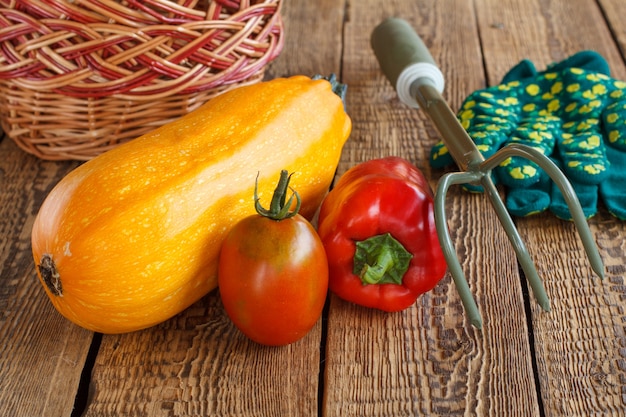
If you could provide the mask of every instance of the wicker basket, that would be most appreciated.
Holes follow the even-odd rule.
[[[215,95],[237,86],[259,81],[267,64],[279,54],[283,44],[280,0],[58,0],[0,0],[0,121],[3,131],[26,151],[47,160],[87,160],[195,109]]]

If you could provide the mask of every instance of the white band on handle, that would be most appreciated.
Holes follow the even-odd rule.
[[[419,62],[411,65],[403,69],[397,79],[396,86],[396,91],[401,101],[407,105],[414,108],[419,108],[419,105],[415,98],[411,93],[411,85],[417,80],[421,78],[426,78],[433,82],[436,89],[441,93],[443,92],[445,83],[444,77],[438,66],[425,62]]]

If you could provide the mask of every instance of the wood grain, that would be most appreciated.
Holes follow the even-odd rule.
[[[626,409],[623,400],[623,389],[626,378],[623,347],[626,342],[623,319],[625,288],[623,284],[625,255],[623,238],[614,238],[624,231],[624,225],[609,221],[607,214],[600,214],[591,224],[605,262],[607,273],[605,280],[601,281],[590,269],[587,259],[572,225],[566,224],[547,215],[527,220],[522,231],[534,245],[533,254],[552,302],[552,312],[544,313],[533,305],[533,325],[536,343],[537,364],[547,416],[576,415],[622,416]]]
[[[619,46],[622,56],[626,56],[626,25],[624,25],[624,16],[626,16],[626,3],[620,0],[598,0],[598,4],[601,6],[602,11],[612,35],[616,40]]]
[[[518,220],[518,228],[528,244],[552,302],[552,312],[544,312],[531,300],[533,337],[545,416],[616,416],[625,414],[624,392],[623,388],[626,381],[623,347],[626,343],[623,321],[624,277],[623,222],[616,222],[601,210],[601,214],[591,220],[591,225],[607,267],[607,277],[602,283],[592,272],[573,225],[556,219],[550,214]],[[533,59],[539,69],[581,50],[590,49],[598,51],[609,61],[615,77],[623,79],[625,68],[612,34],[603,22],[603,12],[594,1],[557,2],[539,1],[517,2],[512,1],[486,0],[477,2],[477,13],[483,17],[479,25],[483,38],[486,65],[491,80],[498,80],[503,74],[500,63],[510,66],[523,58]],[[623,39],[624,23],[614,14],[624,3],[607,1],[604,4],[609,19],[617,31],[616,39]],[[501,6],[508,12],[496,16],[492,11]],[[496,21],[500,24],[497,28],[490,27],[489,22]],[[520,31],[534,34],[533,39],[523,35]]]
[[[250,341],[232,325],[225,313],[217,294],[213,293],[174,318],[150,330],[115,336],[105,336],[92,374],[92,393],[85,416],[120,415],[145,416],[221,416],[257,416],[296,415],[311,416],[317,414],[317,392],[319,361],[319,343],[321,323],[300,342],[281,348],[263,347]]]
[[[476,11],[489,85],[498,84],[507,71],[520,61],[527,58],[533,61],[539,70],[544,69],[549,64],[560,61],[581,50],[592,49],[603,55],[612,65],[613,76],[622,79],[626,76],[622,65],[617,65],[623,61],[607,26],[601,9],[594,0],[559,1],[539,0],[520,1],[514,0],[475,0]],[[615,0],[615,4],[623,4],[619,0]],[[612,20],[618,20],[616,16]]]
[[[74,164],[43,163],[24,153],[11,140],[3,140],[0,144],[0,194],[2,201],[0,207],[0,329],[0,416],[70,416],[84,363],[90,346],[92,335],[67,321],[54,310],[36,276],[30,248],[30,230],[37,210],[47,192]]]
[[[282,55],[268,67],[266,78],[282,77],[300,74],[311,76],[318,74],[327,76],[333,73],[339,76],[341,71],[343,38],[343,20],[348,1],[343,0],[318,0],[314,1],[283,1],[282,12],[285,29],[285,45]]]
[[[399,314],[386,314],[349,305],[333,296],[328,321],[326,383],[324,416],[339,416],[486,415],[531,415],[539,413],[531,361],[528,354],[530,350],[521,286],[515,258],[489,204],[484,198],[453,190],[449,197],[449,224],[459,256],[485,320],[484,331],[477,331],[467,322],[454,285],[448,276],[430,293],[424,294],[415,306]],[[412,160],[434,181],[441,172],[431,172],[427,162],[430,148],[438,138],[433,126],[424,114],[401,104],[389,84],[381,74],[373,54],[363,54],[369,47],[369,33],[387,16],[401,16],[410,22],[429,47],[449,83],[445,95],[451,106],[457,108],[464,96],[484,84],[482,65],[473,9],[467,1],[430,1],[386,3],[376,16],[369,11],[374,7],[381,7],[378,1],[352,3],[346,27],[344,78],[352,88],[349,105],[355,126],[352,138],[346,146],[340,168],[348,167],[357,161],[389,155],[402,155]],[[490,260],[477,267],[475,259]]]

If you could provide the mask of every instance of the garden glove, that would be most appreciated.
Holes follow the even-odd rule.
[[[485,158],[490,157],[503,146],[510,143],[519,143],[533,147],[552,159],[563,171],[572,184],[587,217],[593,216],[597,211],[598,195],[612,214],[621,219],[626,219],[626,191],[622,191],[626,181],[626,83],[611,78],[608,65],[600,55],[592,51],[583,51],[538,73],[531,61],[525,60],[509,71],[500,85],[473,92],[464,102],[458,114],[458,118]],[[511,157],[493,171],[495,181],[507,186],[506,208],[514,215],[524,216],[550,210],[560,218],[571,219],[569,210],[558,188],[536,164],[521,157]],[[437,169],[454,162],[441,141],[431,149],[431,165]],[[469,186],[470,191],[480,191]]]

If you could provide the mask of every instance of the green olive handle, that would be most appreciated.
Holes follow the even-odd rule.
[[[399,97],[404,103],[412,107],[419,107],[411,88],[414,83],[419,80],[430,83],[441,93],[444,88],[444,77],[424,43],[407,21],[397,18],[388,18],[378,25],[371,34],[371,45],[382,71],[390,82],[394,86]]]

